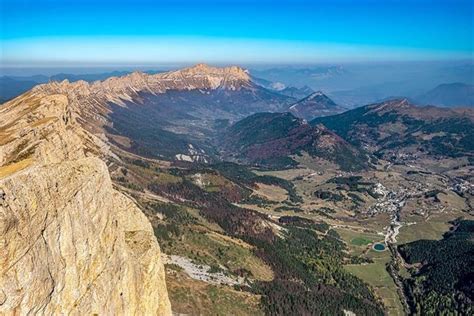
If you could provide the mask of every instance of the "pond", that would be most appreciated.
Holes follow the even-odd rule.
[[[377,251],[384,251],[386,247],[385,246],[384,244],[380,243],[376,243],[375,245],[374,243],[373,249]]]

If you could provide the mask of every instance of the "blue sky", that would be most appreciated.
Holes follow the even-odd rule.
[[[472,59],[473,39],[473,0],[374,0],[276,1],[258,0],[185,1],[117,0],[113,1],[35,0],[0,0],[1,6],[0,37],[3,66],[38,65],[109,64],[144,64],[182,62],[245,63],[302,63],[348,61],[393,60]]]

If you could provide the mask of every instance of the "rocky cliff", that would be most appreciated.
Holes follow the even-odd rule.
[[[171,313],[165,282],[164,268],[160,256],[160,250],[150,224],[132,199],[114,189],[105,163],[101,158],[111,155],[105,142],[85,129],[78,123],[80,111],[71,104],[75,101],[71,95],[46,93],[42,88],[21,96],[3,105],[0,112],[0,314],[86,314],[167,315]]]

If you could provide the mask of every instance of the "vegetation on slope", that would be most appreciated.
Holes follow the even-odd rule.
[[[248,117],[236,123],[228,129],[223,139],[222,144],[226,155],[237,158],[245,162],[271,168],[289,168],[298,165],[290,156],[299,155],[303,152],[307,152],[312,157],[318,157],[336,163],[342,170],[351,171],[364,169],[368,167],[367,157],[364,152],[354,147],[320,124],[313,127],[289,113],[259,113]]]
[[[398,250],[406,262],[412,266],[410,272],[412,277],[404,280],[410,296],[410,301],[413,313],[424,315],[457,313],[461,315],[472,315],[474,311],[473,305],[474,295],[474,221],[462,220],[456,220],[451,231],[446,233],[442,240],[419,240],[399,246]]]
[[[311,125],[323,124],[343,138],[357,146],[367,144],[374,148],[374,153],[381,157],[394,154],[401,150],[406,150],[412,148],[412,152],[419,155],[424,154],[449,157],[472,156],[474,149],[474,113],[471,109],[459,111],[429,107],[417,107],[410,104],[405,100],[393,100],[364,106],[337,115],[317,118],[311,121]]]
[[[346,255],[344,251],[345,247],[334,230],[327,231],[323,236],[319,236],[315,231],[309,228],[299,227],[292,223],[288,223],[285,227],[286,231],[283,238],[279,238],[272,243],[254,241],[258,246],[258,254],[268,262],[275,272],[275,279],[270,282],[259,282],[256,286],[256,291],[265,295],[262,300],[266,313],[272,315],[312,315],[317,314],[342,315],[344,310],[363,315],[383,315],[383,310],[367,286],[359,279],[353,276],[344,270],[342,263]]]
[[[174,253],[178,244],[184,255],[198,263],[207,264],[218,269],[221,264],[225,265],[231,272],[245,275],[253,279],[252,288],[242,286],[239,290],[248,291],[262,296],[261,307],[268,314],[277,315],[300,314],[343,314],[344,310],[367,315],[383,315],[382,307],[367,285],[344,270],[343,263],[350,259],[344,244],[334,230],[330,230],[327,224],[314,222],[297,216],[285,216],[276,222],[261,213],[236,206],[232,202],[239,202],[247,196],[247,189],[256,183],[265,183],[290,187],[285,180],[268,176],[259,176],[242,166],[230,163],[204,167],[195,166],[190,169],[172,169],[171,174],[175,177],[179,177],[182,181],[149,182],[147,189],[180,205],[156,203],[147,205],[147,208],[164,215],[164,219],[154,224],[155,232],[165,251]],[[213,172],[228,179],[235,184],[231,186],[223,181],[220,185],[228,187],[209,191],[190,180],[193,174]],[[200,233],[202,220],[218,227],[219,235],[244,242],[251,247],[247,249],[225,246],[220,242],[216,242],[211,235]],[[264,266],[271,268],[273,277],[267,278]],[[197,211],[192,215],[188,211],[192,209]],[[242,261],[239,256],[249,259]],[[260,263],[251,257],[259,258]],[[254,265],[261,267],[255,270]]]

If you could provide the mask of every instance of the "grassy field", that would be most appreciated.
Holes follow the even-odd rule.
[[[386,251],[380,252],[374,251],[371,246],[373,243],[383,241],[384,237],[374,233],[364,232],[361,227],[360,230],[344,228],[336,228],[336,230],[345,242],[352,254],[367,257],[373,260],[375,263],[363,264],[353,264],[344,266],[347,271],[363,280],[365,282],[373,287],[375,292],[382,300],[390,316],[391,315],[403,315],[402,311],[403,309],[398,296],[396,286],[391,277],[385,268],[390,259],[390,252]]]
[[[361,255],[366,252],[370,244],[383,240],[383,236],[378,235],[373,233],[369,233],[343,228],[336,228],[336,230],[341,237],[345,242],[351,252],[355,255]]]
[[[309,174],[313,172],[313,171],[309,169],[302,168],[300,169],[292,169],[282,170],[262,171],[254,171],[255,174],[260,175],[266,175],[278,177],[283,179],[290,180],[294,179],[296,177],[304,176]]]
[[[449,222],[459,217],[463,217],[467,219],[474,219],[474,216],[471,216],[465,212],[457,211],[449,211],[451,212],[436,213],[431,215],[429,219],[426,221],[423,217],[414,215],[403,218],[404,221],[408,223],[414,223],[407,226],[405,226],[400,229],[400,233],[397,239],[399,245],[421,239],[437,240],[441,239],[443,235],[451,226]]]
[[[278,186],[274,185],[269,185],[261,183],[257,183],[257,188],[255,191],[256,194],[265,198],[271,201],[281,202],[286,200],[288,197],[288,192],[282,188]]]
[[[349,272],[362,279],[374,288],[375,292],[382,300],[386,308],[389,315],[403,315],[403,309],[397,293],[396,285],[386,270],[386,265],[390,258],[389,252],[383,252],[370,255],[374,257],[374,263],[359,265],[346,265],[345,269]]]
[[[364,246],[369,244],[373,242],[373,239],[366,238],[362,237],[356,237],[351,240],[351,244],[358,246]]]

